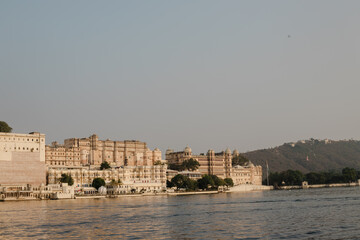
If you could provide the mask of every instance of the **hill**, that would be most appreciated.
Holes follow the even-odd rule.
[[[284,171],[289,169],[298,170],[304,173],[334,170],[341,170],[342,168],[349,167],[357,169],[360,169],[360,141],[350,140],[343,140],[339,141],[310,139],[310,140],[299,141],[295,143],[286,143],[281,146],[273,148],[253,151],[241,154],[243,155],[257,165],[262,165],[264,174],[266,171],[266,161],[268,161],[269,168],[269,172],[275,172]]]

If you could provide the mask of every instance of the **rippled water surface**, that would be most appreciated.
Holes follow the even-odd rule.
[[[324,189],[294,190],[290,191],[273,191],[242,193],[229,193],[210,195],[172,196],[123,197],[116,199],[85,199],[53,201],[0,202],[0,239],[7,239],[177,239],[360,239],[360,188],[330,188]]]

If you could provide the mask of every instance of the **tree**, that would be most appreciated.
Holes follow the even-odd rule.
[[[100,170],[108,169],[112,167],[110,165],[107,161],[103,161],[105,162],[102,162],[100,166]]]
[[[302,185],[302,183],[304,180],[304,174],[297,170],[286,170],[288,171],[281,172],[280,177],[281,175],[282,182],[285,182],[285,185]]]
[[[115,181],[115,179],[112,179],[109,185],[114,186],[118,186],[122,184],[121,180],[119,178],[118,181]]]
[[[179,174],[178,174],[172,178],[171,181],[172,186],[174,186],[178,188],[184,188],[187,190],[194,190],[198,188],[198,186],[197,181],[193,180],[186,176]],[[170,186],[170,183],[169,184]]]
[[[161,161],[160,160],[156,160],[158,161],[155,161],[154,165],[163,165]]]
[[[62,174],[61,177],[60,182],[62,183],[66,183],[70,186],[72,186],[74,183],[74,181],[72,177],[71,176],[71,175],[66,174]]]
[[[234,186],[234,182],[233,182],[232,178],[225,178],[224,180],[227,186],[232,187]]]
[[[250,160],[245,157],[239,154],[239,155],[233,157],[232,160],[232,166],[234,166],[238,165],[243,166],[247,163],[250,162],[248,161]]]
[[[200,166],[200,163],[196,160],[192,158],[191,158],[187,160],[184,160],[182,164],[183,168],[189,170],[189,171],[193,171],[197,170]]]
[[[217,177],[219,176],[214,175],[210,175],[214,182],[214,187],[217,187],[226,185],[225,181],[221,178]]]
[[[105,186],[105,180],[101,178],[95,178],[92,182],[92,186],[98,190],[101,186]]]
[[[198,185],[200,189],[204,189],[213,188],[215,184],[213,178],[209,175],[205,174],[201,179],[198,179]]]
[[[167,180],[166,183],[167,188],[171,188],[174,187],[173,183],[171,181]]]
[[[357,179],[357,173],[355,169],[353,168],[349,168],[347,167],[342,170],[342,171],[344,182],[355,182]]]
[[[12,132],[12,128],[5,122],[4,121],[0,121],[0,132],[3,132],[8,133]]]
[[[168,169],[179,171],[184,171],[185,169],[183,165],[175,164],[169,164],[168,167]]]

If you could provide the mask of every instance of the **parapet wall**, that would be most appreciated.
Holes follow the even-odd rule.
[[[42,184],[46,184],[46,169],[45,162],[40,161],[40,152],[10,152],[5,154],[4,159],[0,159],[0,184],[10,184],[15,185],[30,184],[34,186],[37,186]],[[11,156],[11,159],[8,158]]]

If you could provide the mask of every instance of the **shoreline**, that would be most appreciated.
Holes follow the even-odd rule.
[[[314,185],[292,186],[283,186],[276,189],[272,186],[258,185],[239,185],[231,188],[225,191],[219,191],[215,190],[211,191],[202,191],[180,192],[176,192],[154,193],[132,194],[108,195],[85,195],[81,196],[77,195],[71,198],[48,199],[32,198],[10,198],[0,199],[0,202],[28,201],[54,200],[85,199],[95,199],[118,198],[136,197],[159,196],[166,196],[170,197],[177,196],[202,195],[216,194],[225,193],[248,192],[262,191],[279,190],[294,190],[309,189],[313,188],[316,189],[320,188],[353,187],[359,187],[360,185],[359,183],[339,183],[335,184],[318,184]]]
[[[359,181],[354,183],[341,183],[325,184],[321,184],[307,185],[307,184],[300,186],[294,185],[296,186],[282,186],[276,189],[277,190],[288,190],[303,189],[320,188],[328,188],[345,187],[359,187],[360,185]]]
[[[132,194],[107,195],[76,195],[72,197],[67,197],[55,199],[50,199],[28,198],[10,198],[0,199],[0,202],[19,201],[30,201],[51,200],[55,200],[78,199],[94,199],[117,198],[135,197],[158,196],[167,196],[171,197],[176,196],[201,195],[212,194],[228,193],[239,192],[245,192],[260,191],[273,190],[272,186],[245,185],[239,185],[224,191],[213,190],[211,191],[200,191],[178,192],[174,192],[154,193]]]

